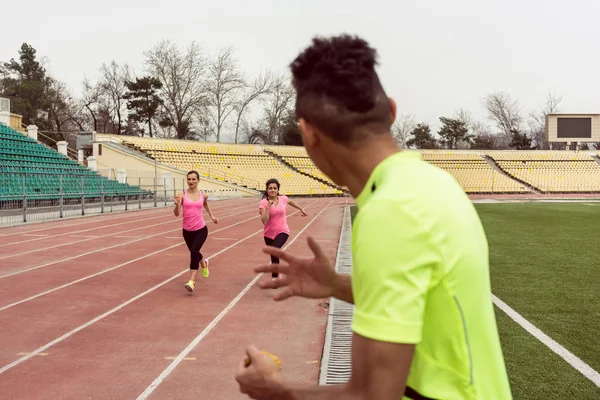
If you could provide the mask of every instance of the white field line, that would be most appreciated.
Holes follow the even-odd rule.
[[[54,261],[17,271],[4,275],[0,275],[0,279],[16,275],[30,271],[45,267],[63,262],[68,261],[91,254],[101,252],[110,249],[127,245],[136,242],[150,238],[158,236],[163,235],[170,232],[180,231],[181,228],[165,231],[156,234],[144,236],[133,240],[114,245],[94,250],[77,255]],[[241,214],[248,211],[241,211],[236,213],[222,217],[225,218]]]
[[[591,368],[588,364],[570,352],[565,348],[527,320],[504,302],[494,295],[492,295],[493,303],[513,320],[529,333],[545,345],[588,379],[598,387],[600,387],[600,373]]]
[[[249,283],[211,322],[173,361],[144,391],[137,399],[138,400],[146,399],[177,366],[181,363],[192,350],[198,344],[239,301],[261,277],[263,273],[260,273],[253,279]],[[328,208],[331,202],[328,205],[322,209],[312,218],[284,248],[285,249],[292,245],[313,222]]]
[[[44,351],[50,347],[68,338],[74,334],[86,328],[123,308],[144,296],[163,286],[189,271],[189,269],[185,269],[160,283],[108,311],[70,331],[58,338],[33,351],[9,364],[6,365],[0,369],[0,374],[1,374]],[[263,232],[263,229],[261,229],[230,245],[208,257],[207,260],[211,259],[234,247],[259,233]],[[297,211],[289,215],[292,215],[300,211]]]

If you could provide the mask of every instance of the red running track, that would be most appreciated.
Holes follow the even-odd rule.
[[[211,258],[210,278],[198,280],[195,293],[191,296],[183,287],[187,279],[189,255],[181,237],[181,222],[167,209],[134,211],[117,217],[109,215],[4,229],[0,233],[0,399],[243,399],[233,378],[236,365],[244,356],[245,345],[252,343],[279,355],[287,377],[317,383],[327,312],[322,300],[291,299],[281,303],[273,302],[270,292],[259,289],[255,281],[271,277],[254,275],[252,268],[269,260],[261,250],[264,244],[256,199],[213,202],[213,209],[219,220],[219,225],[209,224],[209,236],[202,253]],[[288,242],[289,249],[299,254],[309,252],[305,237],[310,235],[318,239],[334,262],[345,199],[299,199],[309,215],[303,218],[292,208],[289,213],[291,236]]]

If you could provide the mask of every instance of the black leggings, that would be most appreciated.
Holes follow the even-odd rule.
[[[267,246],[272,246],[278,248],[282,248],[283,246],[286,242],[289,237],[290,236],[286,233],[280,233],[274,238],[276,239],[271,239],[267,237],[264,237],[264,240]],[[279,258],[275,257],[276,256],[271,256],[271,263],[275,264],[279,264]],[[272,277],[276,277],[279,275],[276,273],[272,273]]]
[[[195,270],[199,270],[199,265],[203,257],[200,251],[203,245],[207,238],[208,234],[208,230],[207,226],[202,227],[204,228],[194,231],[188,231],[183,228],[183,236],[187,246],[190,252],[190,269]]]

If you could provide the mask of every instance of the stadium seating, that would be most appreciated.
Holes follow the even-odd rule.
[[[424,160],[445,170],[452,174],[467,193],[526,193],[531,191],[526,186],[510,178],[495,169],[485,160],[484,155],[480,152],[473,152],[421,150],[421,154]]]
[[[102,192],[107,196],[141,195],[150,193],[139,188],[120,183],[103,177],[52,149],[0,123],[0,196],[21,196],[25,193],[30,200],[51,200],[59,198],[62,186],[63,198],[81,198],[82,187],[87,198],[99,197]]]
[[[269,154],[261,146],[249,145],[162,139],[153,139],[138,137],[117,137],[124,144],[143,152],[160,162],[182,170],[196,170],[203,176],[243,186],[257,190],[264,190],[265,182],[271,178],[277,178],[281,184],[281,192],[288,195],[341,195],[343,191],[297,171],[285,165]]]
[[[559,151],[493,151],[487,153],[502,169],[512,176],[525,182],[546,193],[600,192],[600,166],[587,152]]]
[[[295,169],[333,186],[337,186],[332,180],[320,171],[310,158],[304,147],[300,146],[265,146],[265,149],[281,159]]]
[[[282,193],[293,195],[342,195],[346,189],[338,187],[316,167],[302,146],[257,145],[204,142],[170,139],[157,139],[127,136],[108,135],[125,145],[132,147],[163,163],[185,171],[193,169],[199,171],[201,175],[258,190],[264,190],[264,182],[271,177],[278,178],[282,184]],[[600,165],[586,152],[503,151],[445,150],[419,150],[424,160],[445,170],[455,177],[468,194],[503,193],[510,194],[531,193],[537,190],[550,193],[566,192],[600,192]]]

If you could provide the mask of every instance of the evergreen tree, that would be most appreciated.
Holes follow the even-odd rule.
[[[157,113],[159,107],[163,104],[163,101],[156,92],[162,88],[162,84],[159,79],[150,76],[146,76],[133,81],[126,81],[125,85],[129,91],[123,97],[127,102],[127,109],[131,111],[128,118],[132,121],[141,124],[148,124],[149,136],[153,138],[152,121]]]

